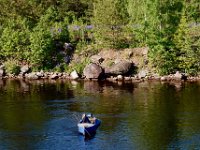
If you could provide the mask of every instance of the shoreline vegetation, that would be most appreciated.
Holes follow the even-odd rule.
[[[51,0],[46,1],[22,0],[20,2],[17,0],[0,0],[0,16],[0,79],[17,78],[33,80],[48,79],[67,79],[78,80],[82,79],[87,80],[129,81],[138,82],[145,80],[152,80],[171,81],[175,80],[184,81],[200,81],[200,7],[199,0],[185,1],[186,0],[168,1],[157,1],[147,0],[142,2],[139,0],[105,0],[101,1],[83,0],[61,0],[57,1]]]

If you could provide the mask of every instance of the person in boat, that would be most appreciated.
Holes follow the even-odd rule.
[[[94,124],[96,119],[93,115],[94,114],[88,114],[90,115],[83,114],[82,117],[82,123],[90,123]]]
[[[88,116],[91,123],[94,124],[96,119],[93,115],[92,113],[90,114],[88,115],[90,116]]]
[[[82,123],[91,123],[91,122],[86,114],[83,114],[82,117]]]

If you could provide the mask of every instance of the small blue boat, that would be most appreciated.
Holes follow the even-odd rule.
[[[85,136],[91,136],[95,135],[96,131],[100,125],[101,123],[102,122],[98,119],[92,116],[94,115],[90,114],[88,115],[84,114],[83,113],[82,118],[79,122],[78,125],[78,129],[79,133],[83,134]]]

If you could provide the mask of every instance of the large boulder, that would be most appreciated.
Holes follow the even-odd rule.
[[[127,61],[121,61],[113,65],[109,68],[105,68],[105,73],[108,74],[121,75],[125,74],[129,72],[132,66],[132,63]]]
[[[88,65],[84,68],[83,72],[84,76],[88,79],[96,79],[100,78],[103,72],[103,71],[102,67],[94,63],[92,63]]]
[[[98,55],[94,55],[90,57],[90,59],[92,63],[101,64],[104,60],[105,59]]]

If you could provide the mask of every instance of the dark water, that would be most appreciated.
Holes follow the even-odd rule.
[[[124,84],[120,83],[76,82],[65,81],[45,82],[34,81],[30,82],[18,81],[4,81],[0,80],[0,150],[63,150],[67,149],[72,150],[79,150],[85,149],[90,150],[141,150],[172,149],[182,150],[195,149],[200,149],[200,83],[162,83],[158,82],[128,83]],[[83,112],[91,112],[97,117],[103,121],[95,136],[91,139],[86,139],[77,133],[77,120]]]

